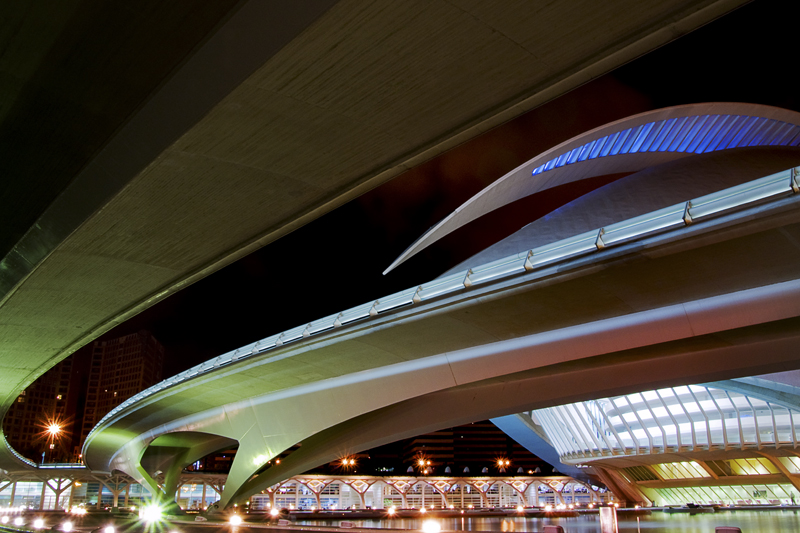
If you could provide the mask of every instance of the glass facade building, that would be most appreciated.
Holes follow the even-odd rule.
[[[594,458],[688,451],[775,448],[782,446],[797,447],[800,430],[800,412],[785,406],[735,392],[705,386],[691,385],[656,390],[564,405],[532,411],[531,415],[544,429],[564,463],[579,463]]]
[[[633,488],[655,505],[682,505],[687,503],[743,505],[788,504],[800,499],[799,480],[794,477],[800,473],[800,458],[794,452],[798,445],[800,413],[789,404],[748,395],[723,388],[691,384],[540,409],[527,413],[535,423],[541,426],[562,462],[587,466],[606,473],[621,483]]]

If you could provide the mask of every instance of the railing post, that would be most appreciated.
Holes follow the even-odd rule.
[[[463,282],[462,282],[465,288],[469,288],[471,285],[470,276],[472,273],[472,269],[469,269],[467,272]]]
[[[693,221],[690,210],[691,210],[692,205],[691,201],[687,201],[685,207],[683,216],[683,220],[685,224],[685,225],[689,225],[693,223]]]
[[[602,236],[605,232],[604,228],[599,228],[598,233],[595,241],[595,245],[598,250],[603,250],[606,246],[602,238]]]
[[[533,250],[529,250],[525,261],[524,266],[525,270],[529,272],[533,270],[533,265],[531,261],[531,259],[533,256]]]
[[[422,301],[420,295],[419,297],[420,292],[422,289],[422,285],[419,285],[416,290],[412,298],[412,303],[416,304],[420,303]]]

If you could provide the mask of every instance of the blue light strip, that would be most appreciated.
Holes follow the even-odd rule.
[[[772,119],[757,117],[733,115],[703,115],[656,121],[598,138],[562,154],[540,165],[531,172],[533,176],[557,168],[572,164],[603,157],[624,154],[651,152],[680,152],[703,153],[742,147],[765,146],[800,146],[800,126]]]

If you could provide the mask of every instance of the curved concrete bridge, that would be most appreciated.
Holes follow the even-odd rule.
[[[659,212],[680,222],[648,229],[636,237],[605,244],[601,238],[645,222],[625,223],[589,234],[593,252],[567,253],[535,265],[540,249],[462,273],[461,288],[437,293],[432,288],[457,278],[455,274],[365,306],[369,318],[315,331],[313,322],[264,341],[265,350],[250,344],[243,359],[233,355],[158,387],[108,415],[88,438],[83,454],[89,467],[100,472],[118,469],[155,488],[154,473],[165,473],[164,495],[172,496],[181,468],[206,454],[237,442],[240,446],[219,505],[221,509],[292,475],[353,452],[444,427],[578,400],[664,386],[720,380],[800,367],[795,353],[800,345],[800,213],[795,170],[789,170],[710,199],[706,196]],[[725,198],[727,203],[739,193],[753,200],[703,216],[686,217]],[[277,465],[266,468],[267,460],[300,441],[303,445]],[[775,186],[782,191],[768,197],[752,192]],[[348,310],[327,320],[345,322]],[[407,305],[391,307],[398,297]],[[586,242],[583,235],[567,245]]]

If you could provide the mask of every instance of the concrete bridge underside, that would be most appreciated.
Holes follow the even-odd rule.
[[[646,6],[632,0],[618,0],[601,4],[571,0],[545,6],[521,3],[507,9],[445,1],[364,3],[350,0],[308,0],[304,2],[200,1],[181,6],[151,0],[119,9],[105,2],[71,0],[53,3],[3,3],[0,9],[3,60],[0,64],[0,131],[6,149],[2,157],[4,230],[0,239],[0,418],[24,388],[71,353],[151,305],[399,174],[745,4],[745,0],[670,0]],[[0,433],[0,470],[34,467],[14,455]],[[573,24],[552,24],[568,17]]]
[[[518,276],[406,308],[350,327],[338,329],[189,380],[138,402],[98,427],[84,448],[87,465],[94,470],[120,470],[152,486],[156,465],[173,476],[215,445],[237,441],[240,446],[219,505],[224,507],[291,476],[346,454],[444,427],[578,400],[667,386],[712,381],[798,368],[797,350],[800,346],[800,210],[795,196]],[[267,460],[300,441],[303,445],[277,465],[264,469]],[[161,450],[153,450],[168,433],[171,441]]]

